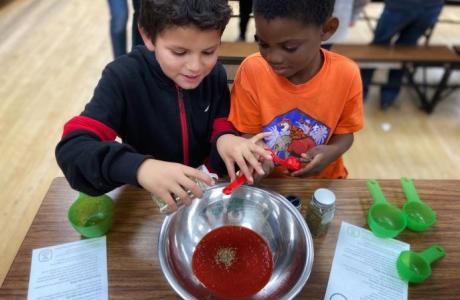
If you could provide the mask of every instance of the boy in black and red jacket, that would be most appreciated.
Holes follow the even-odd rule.
[[[124,184],[137,184],[161,198],[174,210],[176,205],[170,194],[175,194],[188,205],[194,197],[202,197],[202,191],[196,186],[191,178],[195,178],[209,185],[214,183],[209,176],[195,168],[204,163],[219,173],[225,173],[224,162],[231,179],[235,178],[235,162],[248,179],[249,183],[253,181],[251,170],[263,175],[263,170],[258,160],[260,156],[270,159],[269,153],[255,144],[266,135],[262,133],[250,140],[238,136],[227,119],[230,103],[225,71],[221,64],[216,64],[221,35],[229,19],[231,11],[226,0],[205,0],[201,1],[183,0],[142,0],[139,29],[146,46],[138,46],[130,53],[117,59],[106,67],[90,101],[80,115],[71,119],[65,124],[62,139],[56,147],[56,157],[59,165],[73,188],[91,195],[99,195]],[[118,135],[122,142],[114,141]]]

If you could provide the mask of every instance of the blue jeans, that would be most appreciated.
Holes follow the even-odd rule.
[[[443,5],[436,5],[427,7],[422,6],[418,7],[410,7],[403,9],[389,9],[385,7],[383,12],[379,19],[374,35],[373,44],[388,45],[392,43],[393,38],[395,38],[394,44],[403,45],[416,45],[417,41],[430,27],[434,26],[442,9]],[[399,69],[392,69],[389,73],[387,84],[383,85],[380,92],[380,103],[383,108],[391,105],[396,99],[399,93],[402,82],[403,75],[403,70]],[[362,69],[361,74],[363,82],[363,88],[364,94],[366,94],[373,75],[374,69]]]
[[[110,12],[111,19],[110,20],[110,30],[111,38],[113,53],[115,58],[122,55],[126,54],[127,50],[126,31],[126,26],[128,18],[128,6],[126,0],[108,0]]]
[[[110,30],[113,53],[115,58],[119,56],[123,55],[127,53],[127,34],[126,27],[128,19],[128,7],[127,0],[108,0],[110,12],[111,19],[110,20]],[[133,17],[132,30],[132,40],[133,46],[143,43],[137,27],[137,22],[139,14],[140,4],[140,0],[133,0],[134,13]]]

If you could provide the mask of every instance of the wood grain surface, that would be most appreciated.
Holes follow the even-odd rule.
[[[114,224],[107,236],[109,293],[110,299],[174,299],[178,297],[170,287],[162,273],[157,255],[157,239],[164,216],[160,214],[150,198],[148,193],[139,188],[126,186],[112,193],[116,208]],[[458,232],[460,221],[456,216],[460,213],[460,180],[416,180],[415,184],[422,199],[434,208],[438,215],[438,221],[434,227],[423,233],[414,233],[406,229],[397,239],[410,243],[412,249],[417,251],[435,243],[444,245],[447,256],[433,265],[433,275],[424,284],[409,286],[409,299],[457,299],[460,294],[460,252],[458,248],[460,244],[460,236]],[[314,240],[315,256],[312,274],[297,299],[323,299],[326,289],[340,225],[342,221],[367,228],[366,221],[367,212],[372,202],[364,180],[306,180],[294,179],[267,179],[262,182],[263,187],[276,191],[284,195],[295,194],[303,198],[302,215],[306,214],[307,203],[315,189],[322,187],[328,188],[335,192],[337,199],[337,213],[326,236]],[[57,178],[53,182],[0,290],[0,299],[25,299],[27,292],[32,249],[80,240],[80,236],[71,228],[66,219],[66,212],[77,195],[75,191],[71,190],[64,178]],[[379,180],[380,184],[387,198],[400,208],[404,202],[404,196],[398,180]]]

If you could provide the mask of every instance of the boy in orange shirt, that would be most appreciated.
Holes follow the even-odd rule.
[[[265,138],[265,142],[279,157],[296,156],[305,162],[301,170],[291,173],[292,176],[314,176],[318,178],[346,178],[348,173],[343,163],[342,154],[348,150],[353,143],[354,133],[363,127],[362,90],[359,68],[354,62],[338,54],[320,48],[321,43],[331,37],[338,27],[338,19],[332,16],[335,0],[255,0],[254,7],[256,30],[255,38],[258,43],[260,52],[247,57],[240,66],[236,76],[231,95],[231,109],[229,119],[240,132],[251,135],[261,132],[271,132],[271,135]],[[265,164],[267,169],[274,167],[271,161]]]

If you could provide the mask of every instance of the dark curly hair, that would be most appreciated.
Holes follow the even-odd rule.
[[[149,36],[153,43],[156,39],[157,35],[167,28],[175,26],[184,26],[193,25],[203,30],[215,29],[223,32],[230,18],[232,12],[227,0],[142,0],[139,20],[139,24]]]
[[[319,26],[323,25],[328,18],[332,16],[335,0],[254,0],[254,14],[262,17],[268,20],[271,20],[277,18],[286,18],[295,19],[301,21],[305,24],[313,24]]]

